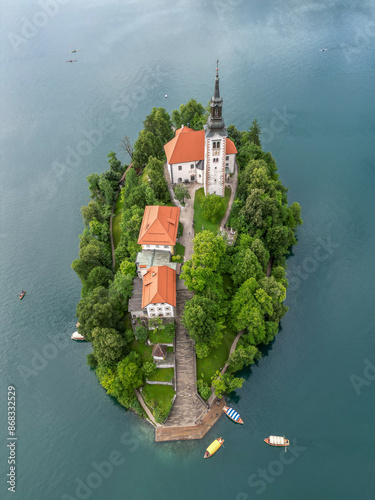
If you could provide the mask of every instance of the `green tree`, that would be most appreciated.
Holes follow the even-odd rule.
[[[120,296],[127,302],[130,297],[132,296],[133,290],[132,276],[128,275],[124,276],[121,272],[117,272],[113,281],[110,286],[111,291],[112,291]]]
[[[135,262],[129,261],[130,260],[125,260],[121,262],[120,267],[120,271],[123,276],[128,276],[135,277],[136,275],[136,266]]]
[[[91,221],[95,218],[98,222],[103,222],[103,218],[99,205],[96,201],[92,200],[87,204],[89,205],[81,207],[81,211],[84,221],[85,225],[88,226]]]
[[[263,277],[264,273],[256,255],[248,248],[246,249],[240,249],[235,255],[233,260],[232,269],[232,279],[235,286],[239,286],[243,283],[249,278],[253,277],[257,280]]]
[[[208,194],[202,199],[201,204],[203,210],[203,214],[205,218],[215,224],[224,214],[225,204],[225,199],[215,194]]]
[[[101,191],[99,185],[100,178],[99,174],[95,173],[91,173],[87,178],[88,183],[91,196],[94,200],[100,201],[102,194],[101,196]]]
[[[222,236],[216,235],[208,231],[202,231],[195,236],[194,241],[194,252],[190,260],[185,263],[182,269],[181,279],[185,280],[185,284],[189,290],[199,292],[207,292],[207,290],[214,290],[218,295],[222,294],[223,286],[223,282],[221,273],[225,271],[226,261],[226,245]]]
[[[92,343],[97,361],[106,365],[114,365],[123,357],[127,349],[127,345],[125,339],[114,328],[97,328],[92,329]]]
[[[254,119],[250,128],[250,133],[249,137],[250,141],[257,145],[257,146],[261,146],[260,138],[261,134],[261,129],[259,124],[258,123],[257,119]]]
[[[122,320],[124,313],[126,303],[117,296],[110,293],[108,289],[104,287],[96,287],[91,294],[84,298],[82,298],[77,307],[77,316],[80,323],[79,331],[88,341],[92,341],[92,330],[97,327],[100,328],[113,328],[120,331],[124,328]]]
[[[207,400],[211,395],[211,390],[209,386],[205,383],[203,379],[198,379],[197,382],[197,388],[200,395],[203,399]]]
[[[218,370],[214,376],[213,375],[212,382],[212,386],[214,387],[216,396],[221,398],[224,394],[228,393],[228,394],[238,388],[241,388],[245,380],[246,379],[236,377],[226,372],[223,376]]]
[[[94,369],[97,367],[98,363],[97,359],[94,352],[87,354],[87,363],[90,367]]]
[[[202,104],[197,102],[195,99],[191,99],[185,104],[181,104],[178,110],[172,110],[172,122],[174,126],[178,129],[183,125],[193,129],[194,130],[199,130],[203,129],[203,125],[207,122],[208,115],[207,111]]]
[[[152,362],[145,362],[143,365],[143,370],[146,378],[148,378],[152,376],[156,371],[157,369],[156,365]]]
[[[267,324],[266,316],[271,318],[274,313],[274,302],[270,296],[260,286],[254,278],[250,278],[242,284],[232,299],[232,306],[231,310],[232,318],[232,324],[237,331],[247,328],[251,345],[257,345],[262,343],[267,344],[272,340],[275,331],[275,327]]]
[[[175,198],[182,203],[186,202],[185,201],[185,199],[190,199],[190,195],[188,189],[182,184],[177,184],[174,188],[174,190]]]
[[[220,317],[221,312],[219,306],[211,299],[197,295],[195,295],[190,301],[186,303],[182,319],[182,323],[187,329],[191,338],[196,342],[206,344],[212,347],[217,347],[220,343],[222,339],[222,332],[223,326]]]
[[[135,335],[138,341],[142,343],[145,343],[147,340],[149,335],[149,331],[144,326],[138,325],[135,330]]]
[[[161,107],[157,108],[153,107],[150,115],[148,115],[143,122],[144,126],[144,130],[153,134],[157,138],[159,139],[161,145],[161,149],[163,149],[164,144],[173,138],[172,123],[170,117],[168,113],[165,109]]]
[[[154,157],[150,157],[144,171],[144,175],[148,180],[149,184],[153,191],[157,200],[167,203],[170,202],[170,196],[167,182],[164,176],[164,167],[162,161]]]
[[[162,156],[160,149],[162,146],[160,140],[151,132],[142,129],[134,145],[133,160],[133,165],[137,168],[142,169],[147,163],[149,157],[153,156],[158,158]]]
[[[248,366],[255,363],[259,359],[261,355],[259,351],[255,346],[249,345],[239,345],[235,350],[229,357],[229,364],[228,371],[231,373],[241,370],[243,367]]]
[[[198,342],[195,345],[195,349],[197,358],[199,359],[203,359],[209,356],[210,352],[211,351],[210,346],[208,343]]]
[[[165,325],[164,330],[165,334],[172,340],[175,336],[175,326],[174,321],[173,323],[169,323]]]
[[[97,266],[91,270],[89,274],[87,279],[87,283],[91,289],[101,286],[108,287],[109,283],[113,280],[113,272],[107,268],[102,266]]]
[[[133,389],[138,388],[143,385],[145,379],[142,364],[141,356],[137,353],[132,350],[128,356],[120,361],[117,366],[117,370],[118,376],[125,390]]]
[[[228,128],[228,138],[230,138],[234,143],[238,151],[240,150],[242,135],[243,137],[244,132],[242,132],[238,131],[234,125],[232,123]]]

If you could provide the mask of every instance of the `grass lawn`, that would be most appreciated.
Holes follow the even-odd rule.
[[[219,347],[212,350],[207,358],[201,359],[197,359],[197,379],[201,378],[203,372],[203,379],[207,384],[211,385],[211,377],[215,374],[216,370],[223,368],[229,356],[230,348],[237,334],[231,330],[228,326],[223,332],[223,339],[222,343]]]
[[[150,331],[149,338],[152,343],[162,343],[160,344],[169,343],[173,343],[173,337],[166,335],[165,331],[164,327],[163,329],[159,329],[158,331],[154,330]]]
[[[201,206],[201,202],[204,197],[204,188],[197,190],[195,194],[194,207],[194,230],[196,234],[202,231],[202,225],[204,228],[204,230],[208,230],[216,234],[220,226],[220,223],[227,209],[231,193],[231,189],[227,187],[225,189],[225,207],[217,223],[213,223],[204,218],[203,213],[203,209]]]
[[[120,240],[121,232],[120,226],[121,222],[122,214],[122,204],[123,206],[122,200],[121,193],[120,193],[117,200],[114,213],[113,220],[113,233],[114,247],[117,248],[117,246]]]
[[[158,381],[169,382],[171,381],[173,376],[174,376],[174,369],[172,368],[158,368],[155,373],[155,374],[150,377],[149,376],[149,380],[154,381]]]
[[[185,251],[185,247],[182,245],[178,243],[177,242],[174,248],[174,256],[178,256],[181,257],[177,260],[174,261],[181,262],[182,264]]]
[[[145,401],[148,405],[153,414],[156,407],[166,416],[169,414],[171,407],[172,400],[175,394],[175,392],[171,386],[167,385],[162,385],[154,384],[156,385],[144,384],[142,391],[142,395]]]
[[[147,346],[143,343],[142,343],[135,339],[132,343],[131,345],[131,349],[141,355],[142,359],[143,362],[148,361],[153,361],[152,354],[152,346]]]
[[[167,353],[173,353],[173,346],[167,346]]]

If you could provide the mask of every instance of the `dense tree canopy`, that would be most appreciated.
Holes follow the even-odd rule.
[[[97,361],[106,365],[115,365],[128,351],[127,344],[123,336],[119,332],[112,328],[101,328],[97,327],[92,330],[92,343]]]
[[[201,346],[200,357],[204,357],[208,354],[211,347],[217,347],[220,343],[222,339],[222,332],[223,326],[220,320],[221,313],[220,308],[214,301],[206,297],[195,295],[190,301],[186,303],[182,319],[182,322],[187,329],[191,338],[200,344],[205,344],[206,347]]]
[[[208,194],[202,199],[201,204],[203,208],[203,213],[205,218],[215,224],[223,215],[225,204],[225,199],[217,194]]]
[[[197,103],[196,99],[192,99],[185,104],[181,104],[178,110],[172,110],[172,122],[176,129],[179,129],[183,125],[188,127],[194,130],[199,130],[203,129],[203,125],[207,122],[208,112],[201,103]]]

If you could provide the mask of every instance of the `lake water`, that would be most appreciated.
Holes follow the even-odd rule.
[[[1,473],[0,498],[15,498],[7,489],[7,386],[14,385],[17,391],[16,497],[22,500],[73,499],[190,499],[203,500],[296,499],[365,500],[374,498],[375,328],[374,258],[375,124],[374,80],[375,1],[222,0],[68,1],[8,1],[1,3],[1,196],[0,311],[1,322],[0,457]],[[263,146],[275,156],[282,182],[289,187],[289,202],[300,201],[304,221],[288,270],[290,284],[286,302],[291,309],[282,322],[282,330],[257,366],[242,372],[247,382],[229,401],[239,410],[246,425],[240,427],[223,417],[202,441],[155,444],[153,428],[108,397],[85,362],[91,345],[70,342],[81,284],[69,265],[78,255],[78,237],[83,227],[79,208],[89,201],[86,176],[107,169],[107,153],[113,149],[122,161],[128,161],[119,144],[125,134],[134,142],[151,107],[164,106],[169,112],[194,97],[205,105],[212,95],[217,57],[226,126],[233,123],[243,131],[256,117],[263,127]],[[263,438],[271,434],[288,436],[295,444],[289,453],[264,445]],[[204,448],[217,436],[225,437],[225,447],[213,459],[203,461]],[[28,292],[22,303],[16,296],[24,288]]]

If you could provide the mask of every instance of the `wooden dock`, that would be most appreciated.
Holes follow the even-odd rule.
[[[226,404],[223,398],[218,403],[214,403],[210,410],[207,410],[207,412],[196,425],[190,426],[181,426],[167,427],[165,426],[157,427],[155,431],[155,441],[158,442],[168,441],[185,440],[199,439],[203,438],[224,413],[223,413],[222,409]]]

